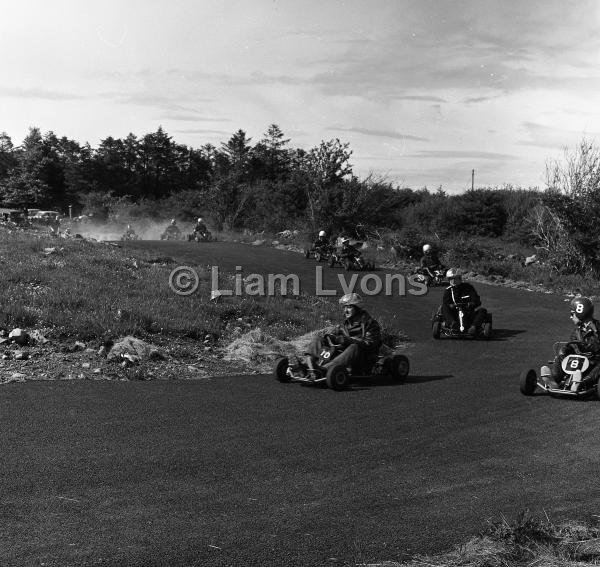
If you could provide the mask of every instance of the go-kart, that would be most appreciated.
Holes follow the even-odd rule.
[[[443,268],[441,269],[428,270],[424,268],[418,268],[415,272],[414,276],[414,280],[418,282],[424,283],[428,286],[437,286],[445,284],[445,271]]]
[[[539,377],[534,369],[525,370],[520,376],[520,390],[523,395],[529,396],[533,395],[538,387],[552,395],[560,395],[577,397],[593,395],[600,400],[600,386],[599,382],[600,372],[595,371],[599,360],[589,353],[581,350],[582,345],[578,342],[558,342],[554,344],[555,356],[565,347],[572,351],[563,358],[561,364],[562,374],[560,379],[556,381],[552,378],[550,369],[547,365],[541,367]],[[554,360],[548,362],[554,363]]]
[[[323,384],[334,390],[339,391],[347,388],[354,382],[368,384],[373,378],[385,376],[390,377],[394,380],[400,382],[408,376],[410,368],[409,360],[405,355],[379,354],[374,362],[366,364],[364,368],[349,368],[342,364],[333,363],[324,368],[325,364],[330,363],[345,349],[336,342],[336,337],[332,335],[326,335],[317,361],[313,363],[309,354],[302,360],[298,357],[284,357],[277,360],[274,369],[274,376],[279,382],[286,383],[295,382],[312,385]]]
[[[305,258],[308,259],[312,257],[318,262],[328,260],[335,249],[332,245],[324,245],[322,246],[314,246],[309,249],[305,249]]]
[[[177,227],[173,228],[169,227],[161,234],[160,239],[163,240],[182,240],[182,235],[181,230]]]
[[[215,239],[211,232],[207,230],[203,232],[199,231],[196,231],[192,233],[187,235],[188,241],[203,242],[211,242],[215,240]]]
[[[347,271],[353,270],[364,271],[374,270],[375,266],[373,262],[368,261],[364,258],[359,250],[351,251],[349,252],[341,250],[336,250],[329,256],[328,265],[332,268],[339,264],[341,266]]]
[[[140,240],[140,237],[134,232],[126,232],[121,236],[120,240],[123,241],[135,241]]]
[[[475,312],[469,308],[467,300],[456,304],[459,326],[454,328],[447,325],[443,315],[441,305],[432,317],[432,335],[434,339],[440,339],[441,337],[464,338],[482,338],[489,339],[492,333],[492,314],[480,307],[479,309],[485,312],[482,323],[475,329],[475,335],[469,334],[469,329]],[[468,299],[466,296],[460,299]]]

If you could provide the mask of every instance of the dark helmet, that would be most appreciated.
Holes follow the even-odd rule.
[[[570,303],[571,311],[571,315],[574,315],[579,321],[583,321],[589,319],[593,316],[594,310],[594,306],[592,302],[589,298],[585,297],[575,297]]]

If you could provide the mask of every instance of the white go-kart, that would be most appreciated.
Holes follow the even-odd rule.
[[[600,371],[599,361],[593,358],[590,353],[581,350],[582,345],[578,342],[556,342],[554,346],[555,356],[566,346],[567,352],[561,363],[562,374],[558,380],[552,377],[549,366],[541,366],[539,377],[534,369],[527,370],[522,373],[520,380],[520,388],[522,395],[531,396],[539,388],[553,395],[559,395],[579,397],[592,395],[600,399],[599,381]]]

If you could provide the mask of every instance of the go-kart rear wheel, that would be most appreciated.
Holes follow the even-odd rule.
[[[287,373],[287,370],[289,366],[289,361],[287,357],[282,358],[278,359],[275,365],[274,370],[274,376],[279,382],[286,383],[290,382],[291,378]]]
[[[393,380],[397,381],[401,381],[405,379],[409,374],[410,368],[410,364],[409,360],[406,356],[402,355],[396,355],[391,358],[390,364],[390,373]]]
[[[441,330],[441,324],[443,324],[439,321],[434,321],[432,324],[432,336],[435,340],[440,338]]]
[[[492,331],[492,325],[491,321],[490,321],[483,323],[482,331],[482,335],[485,339],[489,339],[491,337]]]
[[[328,387],[334,390],[338,391],[346,389],[350,384],[350,376],[345,366],[341,365],[335,365],[327,369],[326,378],[326,382]]]
[[[523,395],[529,396],[533,395],[537,387],[537,375],[535,370],[532,369],[524,371],[521,375],[520,382],[520,390]]]

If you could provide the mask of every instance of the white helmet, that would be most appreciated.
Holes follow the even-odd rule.
[[[341,239],[341,243],[344,244],[349,243],[350,241],[348,237],[342,237]]]
[[[451,268],[447,271],[446,276],[446,277],[449,281],[451,279],[462,280],[462,273],[459,269],[455,268]]]
[[[198,218],[197,221],[198,223],[203,222],[203,219],[202,218]]]
[[[340,298],[339,303],[343,307],[350,306],[354,306],[360,308],[363,306],[363,301],[360,295],[356,293],[349,293],[344,295]]]
[[[428,252],[432,250],[432,248],[430,244],[425,244],[423,247],[423,251],[424,253]]]
[[[320,237],[324,237],[326,236],[326,232],[323,230],[321,230],[318,235]]]
[[[171,225],[175,225],[176,224],[176,220],[175,219],[171,219],[170,223]]]

